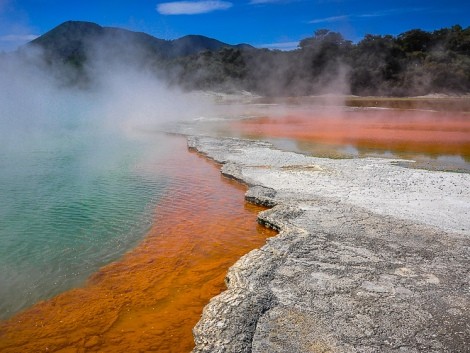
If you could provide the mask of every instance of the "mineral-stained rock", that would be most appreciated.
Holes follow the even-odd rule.
[[[375,160],[329,161],[276,151],[264,143],[227,139],[192,138],[191,143],[194,148],[230,166],[224,170],[251,186],[246,196],[249,201],[275,207],[260,214],[259,221],[280,231],[279,235],[268,240],[265,246],[242,257],[228,272],[226,291],[211,300],[194,330],[196,345],[194,352],[468,352],[470,345],[470,251],[468,218],[470,207],[470,175],[408,170],[391,165],[389,161]],[[414,202],[415,197],[429,206],[414,210],[410,214],[396,206],[401,202]],[[347,172],[354,178],[361,178],[358,167],[371,183],[351,179],[353,197],[347,197]],[[380,189],[384,189],[384,198],[371,202],[371,195],[380,195]],[[387,181],[402,188],[396,191],[387,185]],[[327,179],[331,187],[330,193],[324,192]],[[315,165],[315,168],[298,168],[302,165]],[[453,214],[453,223],[448,219]]]

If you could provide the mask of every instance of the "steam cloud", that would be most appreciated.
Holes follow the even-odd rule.
[[[0,135],[3,142],[15,140],[22,134],[36,134],[45,129],[50,130],[58,123],[57,119],[83,119],[92,121],[95,126],[102,128],[112,128],[116,131],[127,132],[131,129],[158,129],[161,124],[196,117],[207,113],[212,107],[208,99],[196,94],[185,93],[177,87],[171,87],[153,73],[140,69],[143,58],[136,56],[131,63],[127,56],[125,62],[109,59],[114,54],[95,50],[102,43],[90,43],[87,53],[88,59],[81,73],[88,80],[85,88],[67,84],[71,71],[64,68],[52,68],[47,65],[45,55],[39,48],[31,47],[24,48],[18,53],[0,54]]]
[[[109,59],[112,53],[104,53],[95,50],[102,43],[93,43],[88,48],[86,65],[78,72],[86,78],[81,85],[73,84],[77,71],[67,69],[67,65],[49,65],[46,54],[37,48],[28,47],[18,52],[0,55],[0,194],[2,198],[0,213],[2,249],[0,283],[0,320],[44,297],[55,295],[66,287],[76,285],[93,267],[88,267],[87,260],[73,260],[74,256],[83,256],[87,259],[95,256],[69,246],[66,240],[56,248],[48,246],[55,238],[40,240],[37,249],[51,249],[50,252],[40,251],[29,259],[24,258],[26,251],[15,257],[15,244],[30,248],[34,247],[34,241],[21,243],[23,238],[46,236],[55,225],[42,218],[36,221],[35,213],[50,217],[52,211],[86,203],[91,196],[95,197],[94,188],[100,188],[99,200],[112,200],[113,187],[122,181],[112,173],[121,174],[121,166],[137,177],[154,182],[158,177],[159,160],[171,156],[171,141],[154,132],[164,124],[208,114],[213,106],[202,95],[185,93],[176,87],[170,87],[155,75],[138,67],[143,58],[136,55],[133,62]],[[118,243],[128,244],[134,235],[126,235]],[[122,250],[118,247],[104,254],[111,257]],[[82,234],[87,247],[92,234]],[[72,260],[63,261],[63,253],[67,253]],[[17,261],[18,257],[22,259],[21,267]],[[37,224],[45,224],[44,229]]]

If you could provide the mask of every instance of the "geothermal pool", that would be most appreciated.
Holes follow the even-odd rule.
[[[121,134],[81,121],[78,116],[75,121],[62,121],[48,131],[41,131],[35,126],[32,130],[1,131],[0,139],[0,247],[0,319],[4,319],[42,299],[48,298],[72,287],[82,284],[87,277],[102,266],[118,258],[137,243],[149,228],[155,205],[171,184],[171,180],[159,174],[155,168],[150,169],[149,165],[157,162],[167,143],[163,137],[130,139]]]
[[[257,225],[256,217],[261,208],[244,202],[244,187],[220,175],[219,167],[193,152],[188,152],[185,139],[180,137],[170,140],[172,148],[171,157],[158,160],[157,165],[146,165],[149,171],[153,169],[163,180],[170,180],[171,187],[163,193],[155,208],[153,224],[143,241],[119,260],[104,267],[90,277],[86,284],[79,288],[67,291],[51,299],[39,303],[0,324],[0,351],[5,352],[32,351],[51,351],[78,352],[84,349],[88,351],[113,352],[145,351],[174,352],[190,351],[193,346],[192,329],[198,320],[205,304],[224,289],[224,277],[228,268],[240,257],[254,248],[260,247],[275,232]]]
[[[229,266],[252,249],[260,247],[273,232],[256,224],[256,215],[262,209],[244,202],[244,187],[221,176],[218,166],[187,150],[185,138],[151,133],[134,132],[131,136],[121,136],[86,125],[78,126],[68,123],[51,134],[38,135],[22,144],[2,138],[0,188],[4,202],[0,206],[0,262],[2,269],[0,276],[0,348],[1,352],[42,351],[78,352],[82,350],[108,352],[141,351],[177,352],[189,351],[193,345],[191,330],[198,320],[205,304],[225,288],[223,280]],[[394,109],[298,107],[263,107],[245,106],[252,119],[229,119],[213,122],[201,120],[198,128],[211,134],[268,140],[280,148],[324,157],[345,158],[371,156],[414,159],[413,167],[470,172],[470,121],[468,113]]]
[[[470,172],[470,114],[461,112],[447,112],[416,110],[369,108],[320,108],[302,109],[295,107],[282,112],[278,112],[252,119],[236,120],[231,121],[228,126],[218,128],[219,133],[245,138],[268,140],[282,149],[311,154],[316,156],[333,158],[382,157],[415,160],[410,166],[422,168],[466,172]]]

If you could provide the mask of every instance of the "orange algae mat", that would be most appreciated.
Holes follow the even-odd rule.
[[[188,153],[184,139],[178,138],[178,147],[173,149],[171,158],[164,164],[165,173],[178,185],[157,207],[154,224],[148,234],[138,247],[125,255],[121,260],[106,266],[90,278],[85,286],[65,292],[49,300],[41,302],[0,324],[0,352],[189,352],[193,347],[192,329],[199,319],[203,308],[211,298],[225,289],[224,280],[227,269],[239,258],[251,250],[263,245],[267,237],[275,235],[273,231],[256,224],[256,215],[262,208],[244,202],[244,186],[221,176],[218,166],[193,152]]]
[[[432,155],[459,155],[465,158],[470,158],[470,114],[423,111],[395,110],[369,110],[345,111],[333,110],[308,113],[302,112],[276,117],[267,117],[233,122],[232,127],[249,136],[261,137],[274,137],[291,138],[301,141],[310,141],[334,145],[351,145],[359,149],[375,149],[384,151],[421,153]]]

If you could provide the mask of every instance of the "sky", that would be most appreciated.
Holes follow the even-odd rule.
[[[104,26],[120,27],[131,30],[144,32],[163,39],[175,39],[188,34],[200,34],[231,44],[247,43],[259,47],[266,47],[274,49],[289,50],[297,47],[299,40],[313,35],[316,30],[325,28],[342,33],[345,38],[357,42],[367,34],[388,34],[397,35],[411,29],[420,28],[429,31],[458,24],[465,28],[470,25],[470,0],[464,0],[418,0],[256,0],[202,0],[194,1],[116,0],[112,1],[98,0],[67,1],[62,0],[0,0],[0,51],[11,51],[67,20],[91,21]]]

